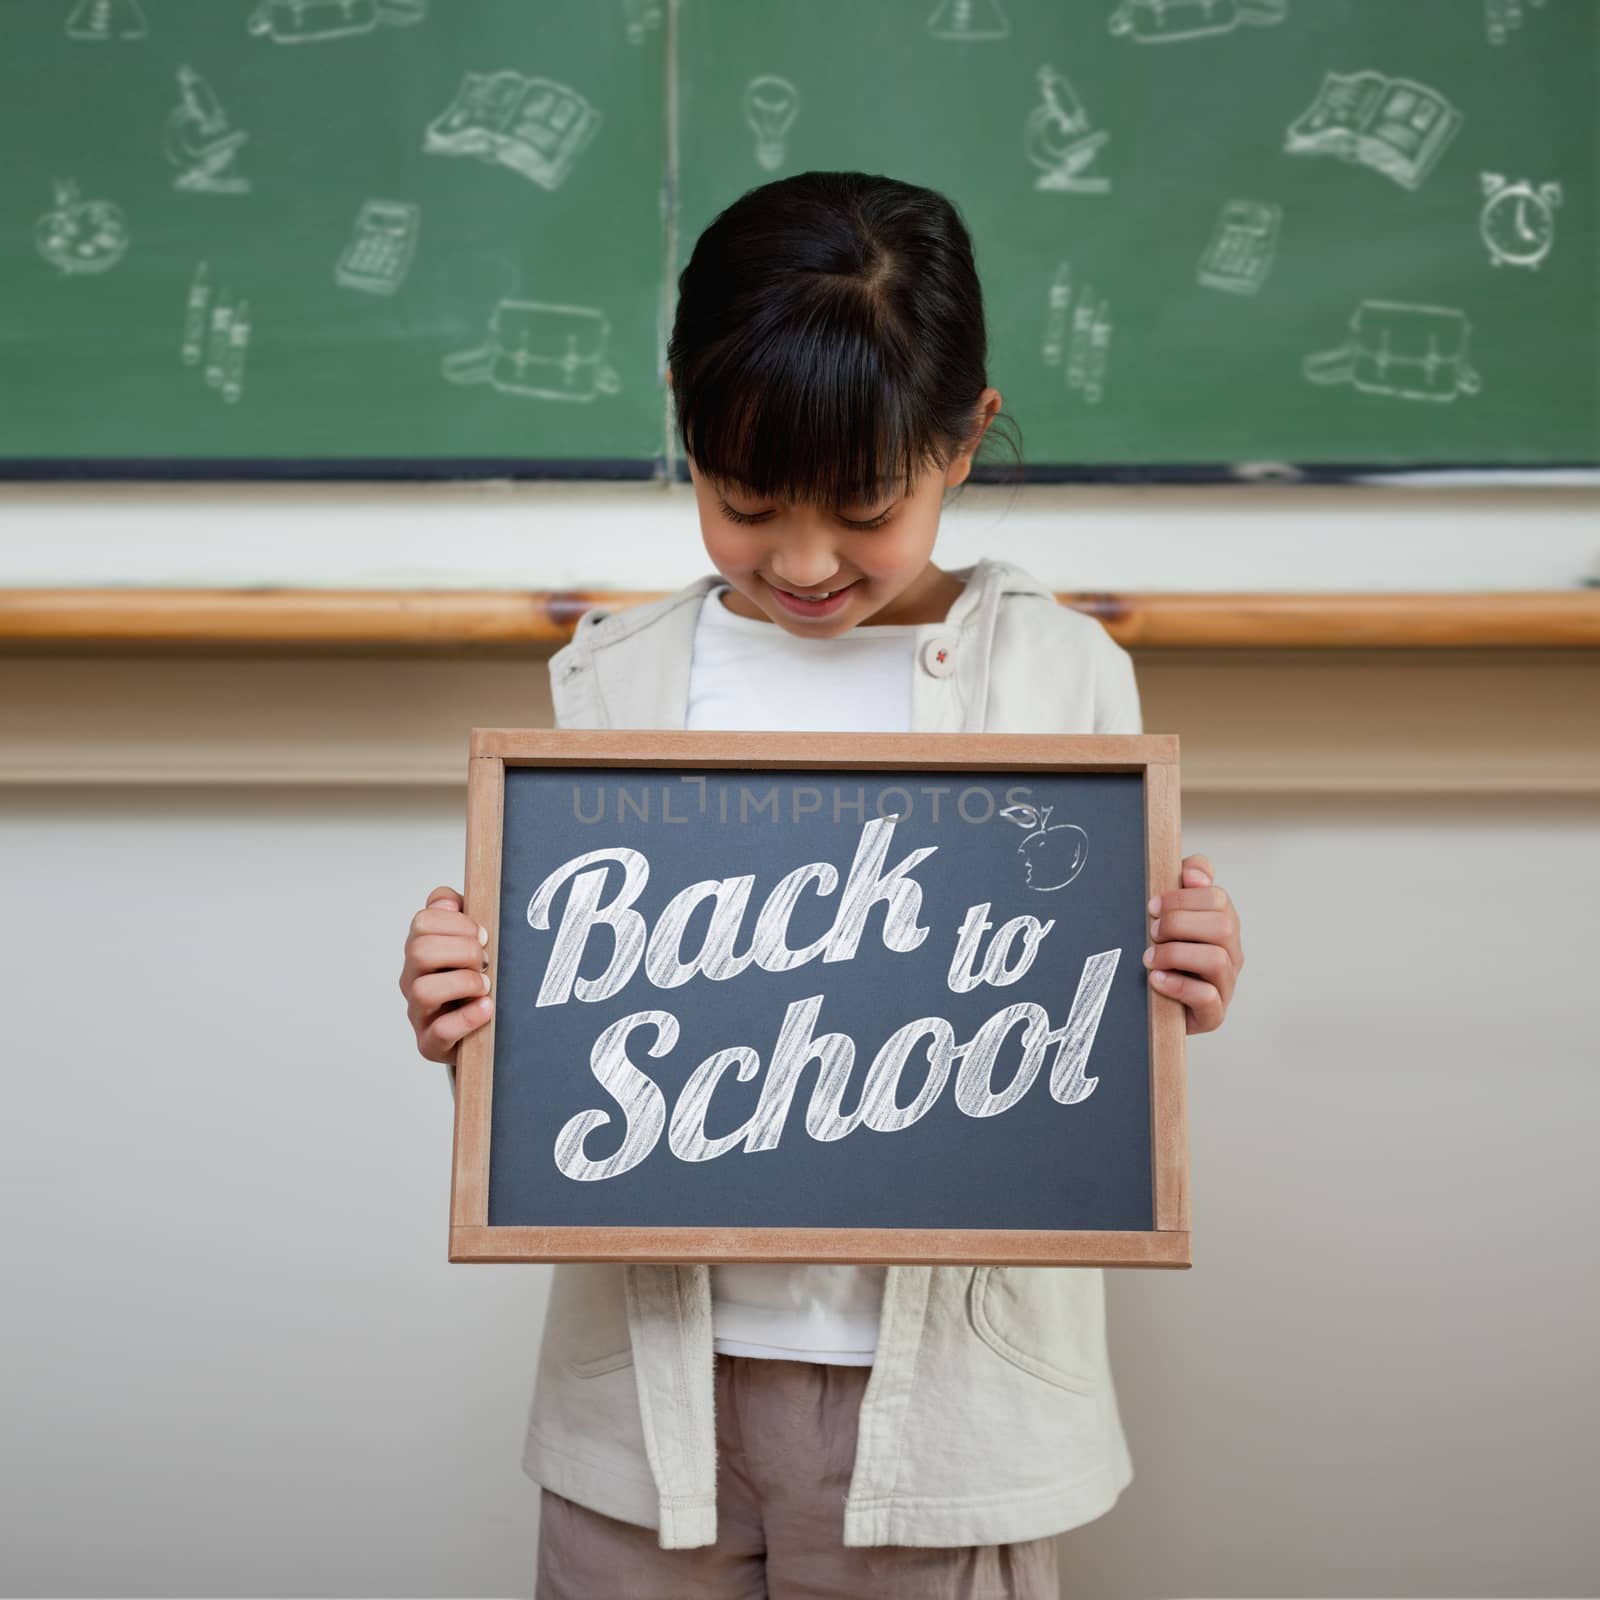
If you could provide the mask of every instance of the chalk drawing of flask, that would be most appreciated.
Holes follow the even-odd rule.
[[[929,20],[929,32],[936,38],[960,42],[972,42],[1004,39],[1009,36],[1009,24],[997,0],[943,0]]]
[[[68,36],[76,40],[99,42],[112,39],[135,40],[144,38],[149,31],[139,0],[79,0],[68,19],[66,30]]]
[[[499,391],[535,398],[584,403],[620,391],[620,379],[605,357],[610,323],[601,311],[591,308],[502,299],[491,317],[488,340],[479,348],[445,357],[442,368],[446,380],[459,385],[490,384]]]

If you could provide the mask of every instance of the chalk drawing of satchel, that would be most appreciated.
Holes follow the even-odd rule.
[[[1109,20],[1110,31],[1116,36],[1129,36],[1138,43],[1172,42],[1231,32],[1241,25],[1267,26],[1282,22],[1287,14],[1287,0],[1122,0]]]
[[[1467,359],[1471,324],[1460,310],[1366,299],[1351,315],[1348,341],[1341,348],[1307,357],[1302,368],[1308,381],[1321,385],[1349,384],[1359,391],[1411,400],[1454,401],[1459,394],[1477,395],[1482,381]]]
[[[277,44],[319,42],[373,32],[383,25],[410,26],[424,21],[427,14],[427,0],[262,0],[250,17],[247,25],[250,35],[270,37]]]
[[[502,392],[535,398],[585,402],[620,391],[620,379],[605,357],[610,323],[601,311],[591,308],[502,299],[491,317],[487,342],[477,349],[448,356],[442,364],[443,377],[458,385],[490,384]]]

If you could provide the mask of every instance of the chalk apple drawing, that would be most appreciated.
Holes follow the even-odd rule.
[[[1024,869],[1028,887],[1041,892],[1062,888],[1071,883],[1081,871],[1087,859],[1088,835],[1082,827],[1068,823],[1049,825],[1048,820],[1053,808],[1016,804],[1002,809],[999,814],[1028,832],[1018,849],[1024,857]]]

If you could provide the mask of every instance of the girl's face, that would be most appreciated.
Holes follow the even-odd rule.
[[[970,449],[944,467],[928,466],[907,496],[887,495],[878,503],[828,507],[760,501],[736,483],[710,480],[689,462],[705,546],[714,566],[733,588],[726,601],[736,614],[773,622],[799,637],[833,638],[864,622],[915,623],[941,620],[963,585],[931,562],[945,491],[967,479],[982,428]],[[1000,409],[999,392],[986,388],[979,404],[981,427]],[[826,600],[804,598],[827,594]]]

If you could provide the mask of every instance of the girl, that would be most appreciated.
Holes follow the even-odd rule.
[[[1081,733],[1142,731],[1131,658],[1092,618],[1060,606],[1045,583],[994,558],[946,572],[931,560],[945,492],[965,482],[1002,401],[985,377],[986,332],[970,237],[953,205],[936,192],[868,174],[811,172],[749,191],[708,226],[682,275],[668,358],[677,419],[712,571],[665,599],[612,614],[590,610],[549,664],[558,726]],[[1069,1268],[560,1264],[555,1269],[522,1466],[541,1489],[539,1600],[681,1597],[1057,1597],[1056,1534],[1104,1514],[1132,1476],[1106,1351],[1102,1270]],[[1149,982],[1185,1004],[1190,1033],[1219,1026],[1243,963],[1237,914],[1203,856],[1189,856],[1178,888],[1150,902]],[[458,1040],[489,1017],[482,930],[443,887],[413,919],[400,981],[422,1056],[453,1066]]]

